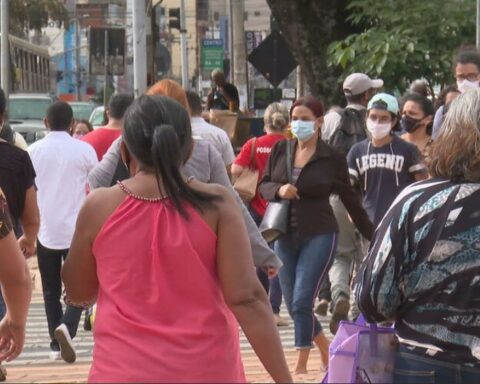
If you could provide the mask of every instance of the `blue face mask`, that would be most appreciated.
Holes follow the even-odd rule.
[[[291,124],[291,130],[292,132],[299,141],[308,141],[313,135],[315,131],[315,123],[314,121],[310,121],[294,120]]]

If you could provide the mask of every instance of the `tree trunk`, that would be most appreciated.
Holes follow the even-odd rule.
[[[352,28],[346,21],[347,13],[345,9],[347,0],[332,0],[328,1],[318,0],[267,0],[272,12],[289,47],[302,69],[307,82],[313,95],[321,99],[328,105],[335,103],[343,102],[343,96],[340,85],[337,81],[338,69],[327,68],[327,49],[329,44],[336,40],[342,39],[352,33]]]

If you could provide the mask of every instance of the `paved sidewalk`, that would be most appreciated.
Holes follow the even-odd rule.
[[[83,331],[83,317],[78,334],[74,341],[77,351],[77,362],[73,364],[67,364],[63,362],[49,360],[49,340],[41,290],[41,283],[35,259],[29,261],[35,283],[35,288],[29,315],[27,327],[27,337],[24,351],[18,359],[11,363],[4,364],[7,369],[7,382],[24,383],[30,382],[45,383],[55,383],[62,382],[67,383],[86,382],[91,362],[91,353],[93,346],[92,333]],[[248,382],[273,382],[255,354],[242,331],[241,333],[241,347],[243,360],[247,376]],[[324,373],[320,371],[320,356],[318,350],[313,349],[309,363],[309,374],[295,377],[296,382],[320,382]],[[293,325],[291,321],[289,326],[279,328],[287,359],[293,371],[296,353],[293,347]],[[320,318],[321,322],[328,335],[328,318]],[[287,313],[282,313],[283,316],[288,317]]]

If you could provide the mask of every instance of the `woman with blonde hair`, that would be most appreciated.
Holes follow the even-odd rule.
[[[286,106],[280,103],[276,102],[269,105],[265,111],[264,116],[264,128],[266,135],[248,140],[243,146],[239,154],[232,165],[232,176],[239,177],[245,168],[249,167],[253,170],[258,170],[259,174],[258,182],[261,179],[273,146],[278,142],[285,139],[285,133],[289,124],[289,112]],[[267,275],[261,268],[257,268],[257,274],[265,289],[270,295],[270,300],[277,324],[280,326],[288,325],[288,322],[280,317],[280,307],[282,299],[282,294],[278,277],[269,280]],[[256,224],[260,224],[265,213],[268,202],[263,198],[258,191],[249,203],[248,208],[251,215]]]
[[[453,101],[443,124],[441,133],[428,150],[427,163],[432,179],[413,184],[401,192],[377,229],[366,259],[357,277],[356,296],[360,310],[369,322],[394,321],[399,345],[395,360],[394,383],[434,382],[439,383],[478,383],[480,376],[480,353],[479,342],[480,304],[478,297],[480,290],[480,206],[480,88],[465,91]]]

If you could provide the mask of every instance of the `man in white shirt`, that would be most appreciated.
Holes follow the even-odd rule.
[[[187,97],[191,112],[191,118],[192,132],[193,136],[198,136],[210,142],[220,154],[226,166],[229,175],[231,166],[235,157],[231,142],[226,132],[222,129],[206,122],[201,116],[202,112],[202,107],[200,97],[195,92],[187,91]]]
[[[61,302],[62,285],[61,274],[62,261],[66,258],[73,235],[78,213],[87,193],[87,175],[98,162],[94,149],[88,144],[73,138],[68,133],[73,123],[73,113],[71,108],[66,102],[57,102],[48,107],[45,125],[50,131],[46,137],[30,146],[28,150],[35,170],[38,202],[40,213],[40,228],[38,236],[38,261],[51,344],[50,359],[62,359],[72,364],[77,357],[71,340],[76,334],[82,310],[68,305],[64,314]]]

